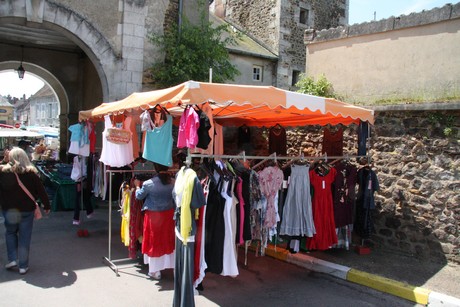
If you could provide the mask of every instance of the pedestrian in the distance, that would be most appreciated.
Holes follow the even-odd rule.
[[[18,147],[14,147],[9,153],[7,164],[0,166],[0,203],[5,221],[4,222],[6,230],[5,234],[8,262],[5,266],[6,269],[12,269],[19,266],[19,274],[26,274],[29,269],[29,253],[34,219],[35,203],[20,185],[18,178],[36,201],[40,201],[44,207],[45,214],[49,214],[50,210],[50,203],[44,186],[38,175],[38,171],[30,161],[25,151]]]
[[[160,164],[154,163],[156,174],[150,179],[141,184],[140,180],[135,179],[136,192],[135,195],[137,199],[145,201],[142,207],[144,214],[142,249],[144,256],[144,263],[149,265],[149,276],[157,280],[161,279],[161,270],[169,268],[174,268],[175,260],[174,254],[175,246],[175,230],[174,216],[175,206],[172,197],[172,192],[174,185],[173,181],[170,175],[167,171],[168,167]]]

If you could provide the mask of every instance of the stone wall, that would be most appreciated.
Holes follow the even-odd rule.
[[[383,248],[409,254],[419,258],[439,262],[446,260],[460,262],[460,141],[460,111],[439,112],[429,111],[399,111],[397,112],[377,112],[375,125],[372,130],[371,146],[372,166],[379,178],[380,190],[375,194],[376,202],[376,209],[374,213],[375,232],[367,244],[377,248]],[[287,129],[288,147],[288,155],[295,156],[304,151],[306,155],[320,155],[323,130],[321,126],[307,126]],[[252,155],[268,155],[267,128],[251,128],[252,144]],[[357,140],[356,125],[351,125],[344,130],[344,155],[357,155]],[[227,154],[238,154],[242,148],[237,148],[237,128],[225,128],[225,148]],[[355,236],[356,243],[361,239]]]
[[[383,112],[376,115],[375,134],[372,140],[372,153],[374,157],[374,167],[378,175],[381,186],[376,196],[377,208],[375,215],[376,232],[372,239],[375,244],[408,252],[418,257],[439,260],[447,259],[460,262],[460,238],[459,233],[460,211],[460,145],[459,141],[460,111],[446,112],[422,111],[418,112]],[[444,135],[450,126],[452,129],[449,136]]]

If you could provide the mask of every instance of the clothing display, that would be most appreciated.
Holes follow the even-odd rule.
[[[173,198],[176,204],[175,217],[176,248],[175,257],[174,284],[174,295],[173,306],[195,306],[194,300],[193,281],[194,274],[195,236],[197,228],[195,214],[198,209],[205,205],[206,199],[200,182],[195,171],[184,166],[177,173],[173,191]]]
[[[172,130],[172,116],[167,114],[167,119],[165,123],[160,127],[155,127],[151,130],[146,132],[146,136],[144,145],[143,158],[166,166],[172,166],[172,147],[173,143]]]
[[[309,166],[305,165],[294,165],[291,166],[291,177],[284,205],[283,216],[280,229],[280,235],[297,236],[303,236],[312,237],[316,232],[313,220],[311,196],[310,191]]]
[[[337,173],[334,182],[333,194],[334,214],[335,226],[338,228],[353,224],[354,220],[353,214],[354,212],[355,194],[355,189],[357,182],[357,170],[355,166],[350,163],[345,161],[342,161],[335,166]]]
[[[325,128],[323,133],[322,152],[323,154],[327,154],[329,156],[342,156],[343,154],[343,129],[340,127],[334,132],[327,128]]]
[[[252,144],[250,128],[246,125],[243,125],[238,128],[238,143],[237,143],[239,151],[245,151],[246,154],[251,155],[253,146]]]
[[[114,127],[111,120],[109,115],[104,115],[104,122],[105,128],[102,134],[102,145],[103,145],[100,157],[100,161],[109,166],[116,167],[122,167],[129,164],[134,161],[133,149],[132,142],[132,138],[128,143],[122,144],[118,144],[110,142],[107,139],[108,129]],[[122,124],[124,129],[126,124],[130,124],[130,119],[125,123],[124,121]]]
[[[86,123],[80,123],[72,125],[67,129],[71,132],[70,144],[68,152],[72,154],[84,156],[89,156],[90,150],[89,128]]]
[[[177,141],[177,147],[182,148],[186,147],[191,149],[195,148],[198,143],[198,129],[200,125],[200,120],[198,115],[194,108],[193,108],[188,105],[182,114],[180,120]]]
[[[312,209],[313,207],[313,217],[316,233],[312,238],[307,238],[307,248],[314,250],[325,250],[330,248],[337,243],[337,236],[335,227],[332,196],[332,184],[335,178],[336,174],[335,168],[331,168],[323,173],[318,173],[317,169],[313,169],[309,171],[311,184],[313,188]]]
[[[275,153],[276,151],[276,154],[281,156],[285,156],[287,152],[287,142],[286,131],[284,127],[283,127],[279,124],[277,124],[269,129],[269,154]]]
[[[265,222],[265,227],[270,228],[276,226],[277,218],[277,212],[275,206],[275,198],[278,191],[282,185],[284,176],[282,170],[277,167],[270,166],[259,172],[259,182],[261,191],[267,199],[267,208]]]
[[[374,226],[373,221],[372,214],[375,208],[374,193],[379,190],[379,183],[377,177],[375,173],[369,166],[365,166],[358,170],[358,192],[356,200],[356,213],[355,230],[363,239],[367,239],[374,231]]]
[[[208,116],[202,109],[198,108],[196,111],[198,115],[199,119],[199,127],[197,132],[198,138],[198,142],[196,145],[196,147],[206,150],[208,147],[212,139],[211,138],[209,134],[209,132],[212,127],[211,123]]]
[[[370,130],[369,123],[367,122],[360,121],[358,128],[357,135],[358,133],[358,152],[357,152],[359,156],[365,156],[367,153],[367,141],[370,136]]]

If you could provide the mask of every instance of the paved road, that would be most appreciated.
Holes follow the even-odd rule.
[[[135,261],[121,261],[127,257],[127,250],[119,241],[119,216],[113,211],[111,257],[118,266],[119,277],[103,262],[103,257],[108,256],[108,208],[99,208],[94,219],[83,222],[81,227],[89,230],[90,234],[89,238],[79,238],[76,234],[77,227],[72,225],[72,212],[54,212],[49,218],[36,222],[31,250],[30,272],[22,277],[17,271],[7,271],[0,268],[0,306],[7,306],[137,306],[171,306],[173,294],[173,275],[171,270],[164,273],[162,281],[155,281],[146,277],[146,268]],[[300,268],[269,257],[254,257],[253,253],[249,252],[247,266],[243,265],[243,251],[239,250],[240,274],[237,278],[224,277],[208,273],[204,281],[204,290],[195,298],[196,306],[366,306],[414,306],[413,303],[354,284]],[[6,262],[3,224],[0,228],[0,264],[2,268]]]

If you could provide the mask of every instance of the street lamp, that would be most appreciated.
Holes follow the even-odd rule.
[[[19,79],[22,80],[24,78],[25,70],[22,65],[23,60],[24,46],[21,45],[21,47],[22,53],[20,66],[18,67],[17,71]]]

